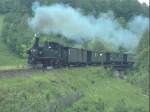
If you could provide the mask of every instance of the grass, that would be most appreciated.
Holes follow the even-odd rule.
[[[15,55],[12,51],[11,52],[9,48],[8,50],[8,48],[1,40],[0,38],[0,69],[9,69],[19,67],[25,64],[25,60],[23,59],[21,59]]]
[[[50,72],[41,73],[43,72],[33,73],[31,77],[16,77],[9,79],[0,79],[0,108],[1,112],[49,112],[47,111],[53,112],[51,107],[57,107],[57,112],[139,112],[148,112],[148,96],[144,95],[141,89],[128,83],[127,81],[118,79],[112,77],[112,72],[99,67],[88,67],[84,68],[67,68],[55,70],[51,70]],[[77,96],[71,94],[77,92],[83,95],[79,100],[75,100]],[[63,110],[58,110],[63,107],[61,105],[65,107]],[[72,102],[69,104],[68,106],[68,102]],[[119,111],[120,107],[122,111]]]
[[[3,43],[1,37],[0,40],[0,70],[8,69],[12,69],[20,67],[25,64],[25,60],[23,59],[21,59],[14,54],[12,50],[11,52],[9,48],[8,50],[8,47]],[[1,33],[3,22],[4,16],[2,15],[0,15],[0,33]]]
[[[0,15],[0,33],[2,30],[2,28],[4,16],[2,15]]]

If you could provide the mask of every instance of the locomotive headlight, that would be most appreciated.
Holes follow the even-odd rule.
[[[98,55],[102,56],[104,54],[101,53]]]

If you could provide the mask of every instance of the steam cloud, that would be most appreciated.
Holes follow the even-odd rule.
[[[68,38],[74,39],[76,40],[80,40],[81,38],[93,40],[97,38],[104,41],[108,43],[110,43],[117,47],[122,46],[129,49],[134,49],[137,45],[140,39],[140,37],[147,28],[148,30],[149,19],[145,17],[141,16],[137,16],[132,19],[128,24],[127,28],[123,28],[115,19],[113,15],[114,14],[110,12],[108,13],[104,13],[100,14],[98,18],[96,18],[92,16],[85,16],[80,10],[76,9],[73,8],[67,5],[61,4],[56,4],[49,6],[40,6],[37,1],[36,3],[34,3],[32,8],[34,12],[34,17],[29,19],[28,23],[31,28],[36,32],[47,34],[60,34]]]

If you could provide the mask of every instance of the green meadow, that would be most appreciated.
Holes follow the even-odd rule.
[[[31,77],[16,76],[18,77],[0,79],[0,108],[1,112],[148,112],[148,96],[144,94],[141,88],[136,87],[125,80],[120,79],[113,76],[111,70],[105,70],[104,68],[96,67],[86,67],[84,68],[64,68],[56,70],[54,69],[49,71],[43,72],[30,73]]]

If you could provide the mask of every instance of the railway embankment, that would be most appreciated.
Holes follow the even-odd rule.
[[[10,78],[10,76],[4,78],[0,78],[0,110],[3,112],[47,112],[51,111],[62,112],[98,112],[96,111],[105,112],[118,112],[123,109],[128,112],[148,112],[148,96],[144,95],[142,89],[133,85],[132,85],[125,80],[120,79],[113,76],[114,73],[109,69],[105,69],[101,67],[86,67],[82,68],[76,67],[72,67],[74,68],[69,68],[53,69],[43,72],[42,70],[32,71],[34,70],[28,71],[22,71],[14,72],[14,76]],[[8,75],[8,73],[2,75]]]

